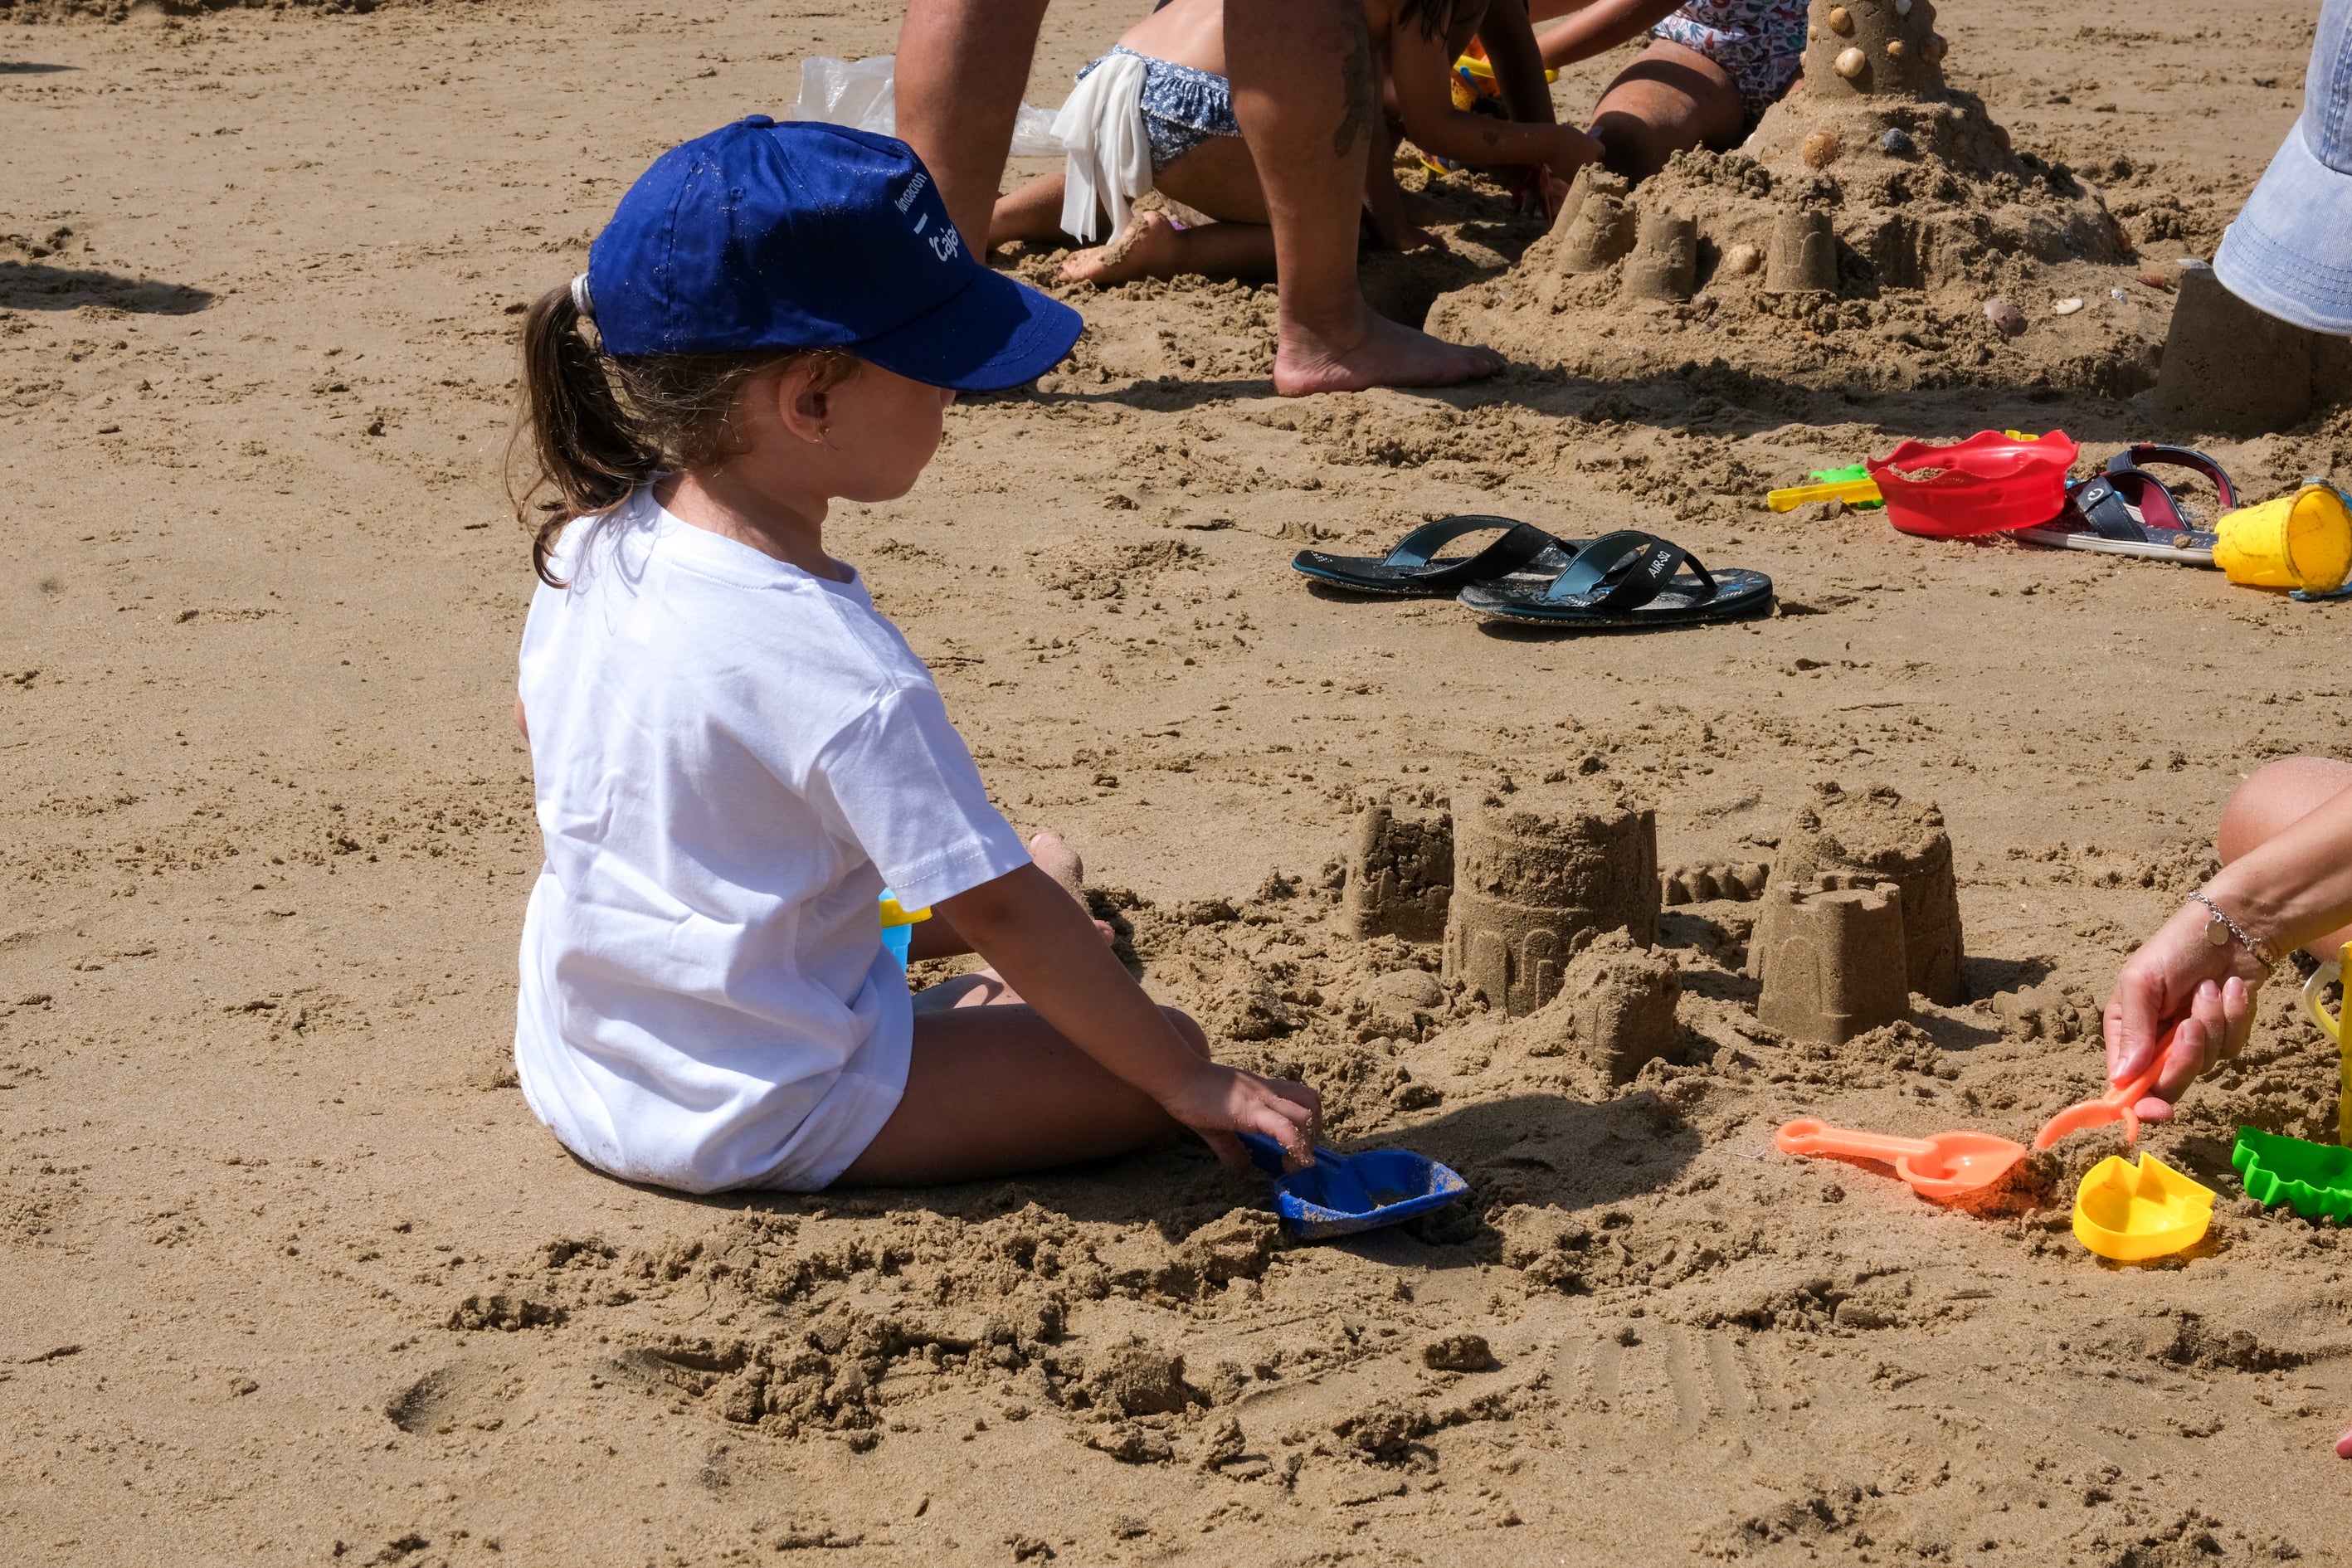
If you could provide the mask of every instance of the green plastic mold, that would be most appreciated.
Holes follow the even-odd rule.
[[[2242,1127],[2232,1154],[2232,1164],[2241,1174],[2246,1193],[2266,1206],[2282,1201],[2305,1218],[2333,1217],[2340,1222],[2352,1220],[2352,1148],[2323,1145]]]
[[[1848,483],[1870,479],[1872,476],[1864,464],[1858,464],[1813,471],[1807,476],[1810,484]],[[1850,503],[1858,510],[1879,509],[1885,504],[1881,500],[1868,500]]]

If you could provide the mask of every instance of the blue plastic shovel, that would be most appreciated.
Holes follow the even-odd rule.
[[[1255,1164],[1276,1177],[1276,1211],[1296,1237],[1312,1242],[1389,1226],[1445,1205],[1468,1191],[1466,1183],[1447,1166],[1402,1150],[1376,1150],[1349,1155],[1318,1145],[1313,1167],[1285,1174],[1283,1147],[1272,1138],[1247,1132],[1237,1134]]]

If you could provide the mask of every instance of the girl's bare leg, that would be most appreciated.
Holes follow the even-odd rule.
[[[990,250],[1014,241],[1067,238],[1060,223],[1065,196],[1065,175],[1057,172],[1041,175],[997,199],[992,211],[987,242]]]
[[[991,967],[943,981],[915,994],[911,1001],[918,1015],[961,1008],[1020,1004],[1022,997]],[[1082,858],[1051,829],[1036,832],[1026,843],[1033,861],[1083,907],[1087,907]],[[972,949],[936,913],[931,921],[919,923],[915,928],[917,951],[912,956],[921,958],[969,953]],[[1096,926],[1107,946],[1115,940],[1110,926],[1097,920]],[[926,940],[941,936],[950,939],[943,942]]]
[[[1126,232],[1108,245],[1076,254],[1063,267],[1065,279],[1108,286],[1138,279],[1192,274],[1223,279],[1271,278],[1276,272],[1275,248],[1264,192],[1246,144],[1238,137],[1213,136],[1157,174],[1154,184],[1160,192],[1217,222],[1178,230],[1161,213],[1139,212]]]
[[[899,1186],[971,1180],[1103,1158],[1139,1149],[1180,1129],[1154,1100],[1109,1072],[1024,1005],[1005,1005],[917,1014],[908,1080],[900,1103],[885,1126],[835,1184]],[[1206,1038],[1190,1017],[1170,1009],[1167,1015],[1184,1039],[1204,1057],[1210,1053]]]
[[[1276,266],[1272,229],[1265,225],[1222,221],[1178,230],[1163,213],[1146,211],[1136,213],[1127,232],[1111,245],[1077,252],[1062,265],[1064,279],[1108,287],[1141,278],[1165,278],[1188,274],[1220,279],[1259,279],[1273,276]]]
[[[1596,106],[1591,132],[1604,146],[1603,165],[1636,183],[1661,169],[1673,153],[1702,145],[1721,149],[1737,145],[1746,122],[1744,107],[1728,73],[1705,55],[1664,39],[1654,39],[1643,54],[1616,78]]]

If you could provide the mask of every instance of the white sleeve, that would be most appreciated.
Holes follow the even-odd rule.
[[[926,907],[1018,868],[1031,859],[1018,834],[989,801],[976,765],[933,687],[909,687],[894,690],[837,733],[818,756],[808,783],[809,797],[860,844],[901,903],[908,909]]]

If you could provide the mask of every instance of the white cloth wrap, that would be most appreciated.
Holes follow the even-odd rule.
[[[1065,201],[1060,223],[1065,231],[1084,241],[1112,237],[1125,231],[1134,200],[1153,187],[1150,153],[1140,107],[1147,62],[1132,54],[1110,53],[1076,86],[1055,120],[1054,131],[1066,147]],[[1105,212],[1110,222],[1107,235],[1098,226]]]

